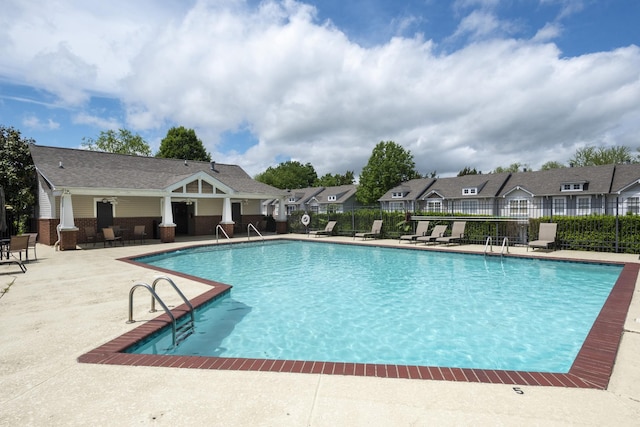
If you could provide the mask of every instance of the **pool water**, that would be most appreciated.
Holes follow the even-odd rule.
[[[173,349],[170,332],[147,340],[130,351],[135,353],[213,356],[432,366],[567,373],[618,277],[623,266],[518,258],[485,257],[478,255],[300,241],[274,241],[270,242],[209,246],[138,258],[139,262],[233,285],[229,294],[196,310],[196,333]]]

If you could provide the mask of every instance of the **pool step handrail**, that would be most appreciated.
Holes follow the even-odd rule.
[[[163,302],[150,285],[141,282],[133,285],[129,293],[129,318],[127,323],[134,323],[133,314],[133,296],[136,289],[141,287],[147,289],[151,294],[153,299],[157,300],[171,320],[172,334],[172,341],[174,348],[177,342],[176,337],[177,333],[176,320],[174,316],[164,302]]]
[[[191,324],[195,323],[194,310],[192,305],[190,302],[181,291],[172,279],[166,276],[157,276],[152,283],[152,290],[155,292],[158,282],[162,281],[166,281],[173,287],[176,292],[181,298],[185,304],[189,308],[189,312],[191,317]],[[151,303],[151,308],[150,312],[156,312],[155,305],[155,299],[152,298]]]
[[[225,237],[229,240],[230,240],[230,238],[224,229],[219,223],[216,227],[216,242],[218,242],[219,237],[218,230],[221,230]]]
[[[250,232],[252,228],[258,236],[260,236],[264,241],[264,237],[257,229],[253,224],[249,223],[247,227],[247,236],[249,241],[250,239]]]
[[[492,243],[492,237],[490,236],[488,236],[486,240],[485,246],[484,249],[484,253],[486,256],[487,250],[488,248],[490,252],[493,252]]]
[[[506,247],[506,252],[509,253],[509,242],[508,237],[504,237],[502,245],[501,254],[502,256],[504,253]]]

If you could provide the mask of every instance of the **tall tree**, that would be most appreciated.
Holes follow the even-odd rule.
[[[20,132],[12,127],[5,127],[0,125],[0,186],[4,189],[6,205],[10,206],[13,211],[14,228],[18,232],[28,231],[26,227],[29,217],[32,213],[36,202],[35,197],[37,193],[37,184],[34,165],[29,150],[29,144],[36,142],[32,139],[27,139],[22,137]]]
[[[509,165],[511,166],[505,167],[498,166],[492,173],[502,173],[506,172],[515,173],[522,171],[529,171],[532,169],[526,164],[522,164],[518,162],[516,162]]]
[[[625,146],[599,147],[591,146],[587,146],[577,150],[574,156],[568,163],[573,167],[628,163],[635,163],[639,160],[634,156],[632,156],[630,149]]]
[[[202,142],[197,136],[194,130],[181,127],[172,127],[168,132],[166,136],[161,142],[159,150],[155,157],[165,158],[169,158],[200,161],[211,161],[211,156],[206,150]]]
[[[314,184],[314,186],[330,187],[334,186],[347,185],[353,184],[355,180],[354,173],[353,171],[347,171],[344,175],[338,174],[331,175],[333,174],[328,173],[319,178]]]
[[[93,151],[100,151],[112,153],[123,154],[146,156],[151,156],[151,149],[147,142],[138,134],[134,135],[130,130],[120,128],[117,132],[113,130],[101,131],[98,139],[88,138],[83,138],[82,146]]]
[[[366,205],[375,204],[382,195],[392,188],[405,181],[417,178],[421,178],[421,176],[415,169],[415,164],[413,160],[413,156],[410,151],[406,150],[398,144],[392,141],[381,141],[374,148],[367,164],[363,169],[360,175],[358,188],[356,194],[356,198],[362,203]]]
[[[541,170],[547,170],[563,168],[565,167],[565,165],[559,162],[555,161],[548,161],[541,166]]]
[[[297,161],[287,161],[279,164],[277,167],[269,167],[266,171],[255,176],[257,181],[282,189],[293,189],[311,187],[317,180],[317,174],[313,166],[309,163],[304,165]]]
[[[459,172],[457,176],[460,177],[460,176],[471,175],[476,175],[480,173],[474,167],[473,169],[467,166]]]

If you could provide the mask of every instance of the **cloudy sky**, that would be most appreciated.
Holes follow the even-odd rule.
[[[41,145],[80,147],[83,137],[96,138],[102,130],[125,128],[144,137],[155,152],[170,126],[193,128],[217,162],[238,164],[253,175],[288,159],[312,164],[320,175],[353,171],[358,176],[377,142],[391,140],[412,151],[418,172],[450,176],[467,166],[486,172],[518,161],[536,170],[548,160],[565,162],[583,145],[624,145],[636,150],[640,145],[640,0],[317,0],[313,1],[275,0],[109,0],[2,0],[0,19],[0,125],[15,127]]]

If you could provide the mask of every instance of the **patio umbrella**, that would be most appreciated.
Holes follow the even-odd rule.
[[[0,233],[4,233],[7,229],[6,217],[5,198],[4,190],[3,187],[0,187]]]

